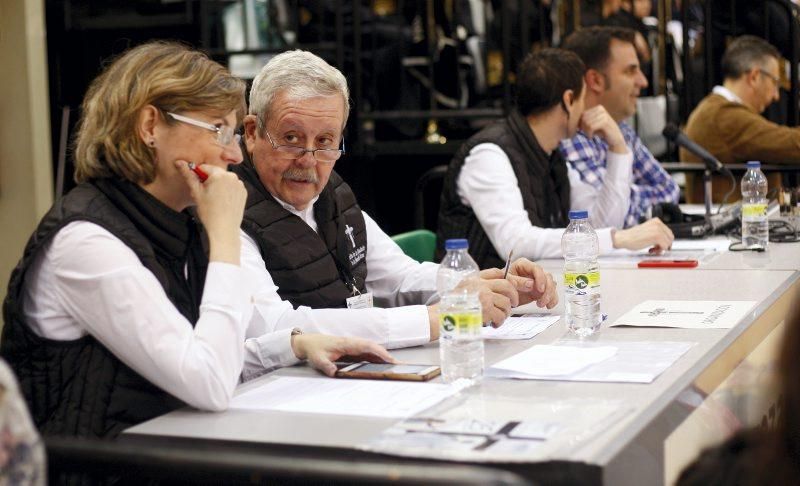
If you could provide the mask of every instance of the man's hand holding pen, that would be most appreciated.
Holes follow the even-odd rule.
[[[558,302],[557,287],[552,275],[546,272],[539,266],[524,257],[511,262],[509,258],[505,269],[494,268],[481,271],[479,283],[480,287],[479,294],[483,311],[484,322],[490,323],[494,327],[499,327],[511,313],[511,308],[536,301],[538,306],[550,309],[556,306]]]
[[[538,265],[526,258],[520,258],[511,262],[509,257],[506,271],[499,269],[488,269],[481,272],[481,279],[506,279],[512,284],[518,295],[518,303],[513,306],[526,304],[535,301],[539,307],[551,309],[558,304],[557,285],[552,275],[544,270]]]

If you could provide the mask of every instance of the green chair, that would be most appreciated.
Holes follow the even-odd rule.
[[[434,261],[436,246],[436,234],[426,229],[420,229],[398,234],[391,237],[394,240],[406,255],[420,262],[430,262]]]

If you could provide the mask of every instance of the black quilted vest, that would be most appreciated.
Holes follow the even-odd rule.
[[[314,214],[318,229],[318,234],[300,218],[287,210],[264,188],[250,160],[231,168],[243,180],[248,193],[242,228],[257,244],[268,271],[275,284],[282,299],[289,301],[294,307],[303,306],[314,308],[338,308],[346,306],[346,299],[352,295],[351,286],[345,282],[353,282],[360,292],[366,292],[367,267],[366,262],[367,241],[365,223],[361,210],[350,187],[334,171],[314,206]]]
[[[505,257],[499,256],[478,220],[472,208],[462,204],[457,192],[457,183],[458,176],[470,151],[476,146],[483,143],[497,144],[509,158],[521,192],[524,207],[533,226],[545,228],[558,228],[567,226],[570,201],[570,189],[566,163],[557,149],[550,156],[543,151],[533,134],[526,120],[518,111],[514,110],[508,117],[485,128],[469,139],[453,157],[444,180],[438,220],[438,258],[443,255],[444,240],[452,238],[467,238],[469,242],[469,252],[481,268],[502,267],[505,263]]]
[[[22,307],[22,293],[27,271],[40,251],[62,227],[74,221],[87,221],[100,225],[121,240],[136,253],[143,265],[153,273],[176,308],[194,325],[198,317],[208,259],[201,236],[202,231],[189,214],[174,212],[133,183],[103,179],[79,185],[52,207],[42,220],[28,242],[22,258],[12,273],[3,309],[5,322],[0,352],[15,371],[35,422],[43,435],[68,435],[98,437],[111,437],[128,427],[183,406],[181,401],[156,387],[120,361],[109,350],[90,335],[71,341],[56,341],[39,337],[28,328]],[[183,273],[188,264],[188,279]]]

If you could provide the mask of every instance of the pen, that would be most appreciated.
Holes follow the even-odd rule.
[[[510,268],[510,264],[513,253],[513,248],[509,253],[505,266],[503,275],[503,279],[506,279]],[[491,321],[487,323],[483,323],[483,327],[492,326],[493,328],[493,325]]]
[[[509,253],[505,266],[504,270],[503,279],[506,279],[510,268],[510,265],[513,254],[513,248]]]
[[[201,182],[205,182],[208,178],[208,175],[193,162],[189,162],[187,167],[191,170],[197,175]]]

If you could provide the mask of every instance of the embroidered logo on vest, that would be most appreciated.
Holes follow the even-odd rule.
[[[346,224],[345,227],[345,233],[349,238],[350,239],[352,248],[355,248],[355,242],[353,236],[353,234],[354,228],[348,224]]]

